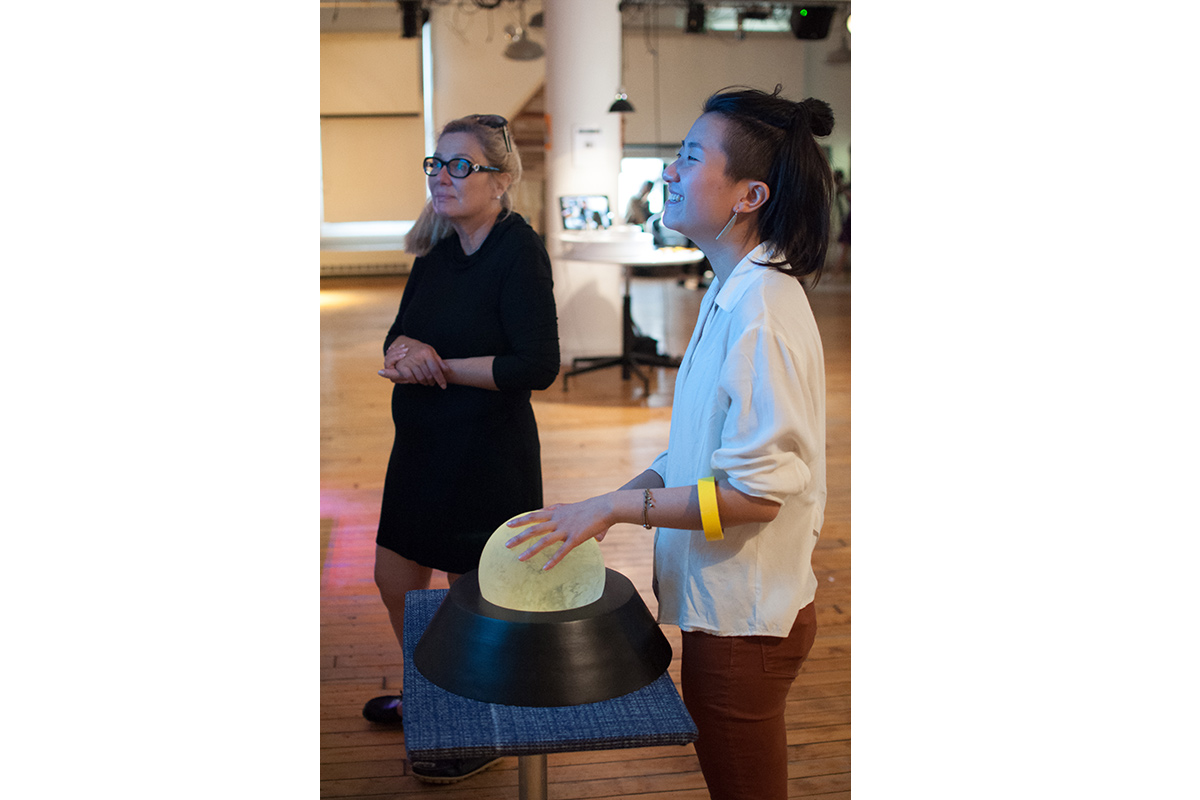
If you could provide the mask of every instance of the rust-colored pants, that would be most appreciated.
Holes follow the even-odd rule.
[[[788,692],[814,642],[816,631],[815,607],[812,603],[800,610],[787,638],[765,636],[723,637],[697,632],[682,632],[682,695],[699,732],[695,747],[712,800],[787,800],[787,746],[784,714]]]

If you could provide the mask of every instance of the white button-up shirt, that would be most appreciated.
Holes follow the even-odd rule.
[[[814,599],[817,583],[810,560],[822,524],[826,498],[824,358],[819,333],[803,287],[796,279],[751,261],[766,261],[767,248],[761,245],[741,260],[724,283],[714,279],[702,301],[699,317],[676,378],[668,447],[651,465],[669,487],[696,485],[697,480],[712,475],[749,495],[782,503],[775,520],[724,528],[724,540],[707,541],[702,531],[659,528],[655,538],[655,577],[660,623],[677,625],[683,630],[730,636],[752,635],[787,636],[799,610]]]

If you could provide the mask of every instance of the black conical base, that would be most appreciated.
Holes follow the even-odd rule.
[[[548,707],[600,702],[641,689],[660,677],[671,661],[672,649],[630,580],[608,568],[602,598],[579,609],[553,612],[528,612],[502,608],[483,599],[479,591],[477,570],[464,574],[452,586],[414,650],[414,665],[429,681],[455,694],[480,701],[509,705]]]

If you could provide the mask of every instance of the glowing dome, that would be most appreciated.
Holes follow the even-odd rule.
[[[559,564],[549,570],[542,569],[562,544],[553,544],[522,562],[518,558],[533,542],[525,542],[511,550],[504,544],[529,526],[511,528],[505,523],[493,533],[483,549],[478,570],[479,591],[483,598],[494,605],[513,610],[540,612],[562,611],[583,607],[600,599],[604,592],[606,573],[599,545],[593,538],[574,548]]]

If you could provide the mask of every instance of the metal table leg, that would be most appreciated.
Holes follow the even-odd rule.
[[[519,783],[519,800],[547,800],[547,756],[543,754],[519,756],[518,761]]]
[[[622,378],[628,380],[633,373],[643,384],[645,397],[650,395],[650,377],[639,366],[678,368],[680,359],[667,356],[652,355],[634,352],[634,327],[631,311],[631,282],[632,268],[628,263],[625,267],[625,291],[622,301],[622,351],[621,355],[586,357],[579,357],[572,360],[572,369],[562,375],[562,389],[567,392],[569,379],[576,375],[620,365],[622,369]]]

